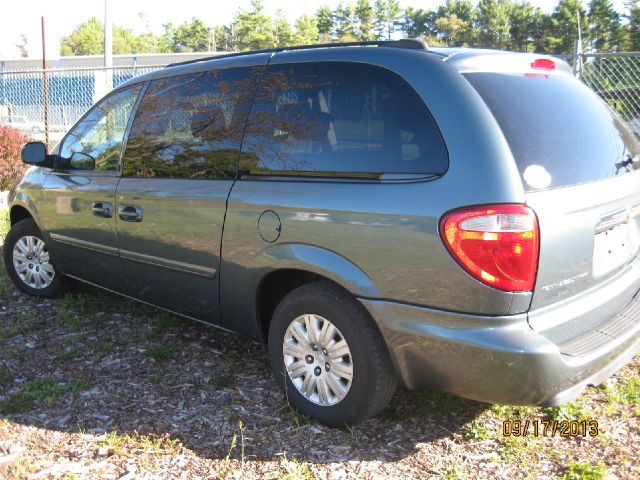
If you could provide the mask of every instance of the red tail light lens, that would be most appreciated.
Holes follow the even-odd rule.
[[[534,60],[531,64],[532,69],[545,70],[550,71],[555,70],[556,66],[556,64],[553,60],[544,58],[539,58]]]
[[[539,231],[537,217],[529,207],[522,205],[496,205],[494,206],[474,207],[456,210],[445,214],[440,222],[440,233],[446,247],[455,260],[472,276],[483,283],[500,290],[516,292],[533,290],[536,276],[539,252]]]

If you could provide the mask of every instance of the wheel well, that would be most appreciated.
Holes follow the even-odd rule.
[[[10,223],[12,226],[18,222],[24,219],[28,218],[32,218],[32,217],[28,210],[20,206],[16,206],[11,209],[10,214]]]
[[[285,296],[294,289],[306,284],[323,280],[330,280],[320,275],[308,271],[292,269],[282,269],[269,274],[262,280],[257,297],[257,305],[258,319],[265,339],[267,339],[270,322],[276,307]]]

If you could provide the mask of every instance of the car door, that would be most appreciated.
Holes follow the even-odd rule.
[[[114,273],[113,262],[117,260],[117,239],[114,212],[116,186],[120,177],[118,169],[120,161],[124,135],[133,109],[142,86],[138,85],[112,93],[97,104],[70,130],[55,152],[60,156],[56,168],[50,172],[46,180],[43,194],[42,213],[45,229],[51,238],[50,247],[52,256],[66,274],[91,282],[101,284]]]
[[[236,177],[237,163],[244,126],[254,90],[256,69],[235,68],[225,70],[199,72],[154,80],[149,85],[140,104],[129,135],[125,154],[123,175],[116,192],[116,224],[120,257],[125,263],[127,274],[122,279],[121,290],[128,295],[161,307],[201,320],[218,323],[218,285],[221,239],[228,195]]]

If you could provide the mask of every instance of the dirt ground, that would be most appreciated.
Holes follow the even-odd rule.
[[[353,428],[331,429],[293,412],[272,379],[265,347],[242,338],[181,319],[91,288],[81,287],[60,300],[41,300],[18,293],[0,266],[0,479],[143,479],[270,478],[277,479],[424,478],[466,479],[561,478],[569,479],[640,478],[640,361],[638,357],[602,387],[590,389],[576,401],[560,408],[522,408],[484,404],[430,392],[411,393],[399,390],[388,409],[376,418]],[[542,431],[543,421],[598,421],[598,434],[566,437]],[[539,422],[539,435],[503,436],[503,421]]]

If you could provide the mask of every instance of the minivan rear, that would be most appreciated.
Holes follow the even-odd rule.
[[[639,146],[627,127],[612,110],[589,89],[573,77],[567,65],[549,57],[463,50],[437,49],[463,75],[489,108],[508,144],[521,177],[527,211],[534,216],[529,227],[522,227],[528,216],[503,206],[474,208],[452,217],[461,230],[468,230],[466,239],[449,232],[450,215],[443,217],[442,240],[461,266],[480,282],[497,289],[530,291],[525,317],[531,331],[509,331],[511,327],[497,328],[490,334],[477,336],[469,343],[479,350],[472,355],[466,354],[469,379],[484,374],[484,380],[470,380],[474,387],[446,381],[450,374],[443,371],[439,386],[472,398],[512,403],[560,404],[576,396],[587,384],[598,384],[638,351],[640,300],[636,297],[640,284],[640,261],[637,256],[640,243],[640,207]],[[499,379],[503,387],[482,388],[492,364],[500,355],[511,373]],[[508,254],[501,250],[498,231],[515,232],[528,232],[507,244]],[[455,344],[474,337],[474,328],[455,333]],[[491,253],[488,260],[476,252],[481,244]],[[496,343],[502,343],[490,356],[486,349]],[[481,262],[486,260],[498,273],[482,267]],[[461,246],[459,255],[450,244]],[[520,256],[521,267],[513,262]]]

